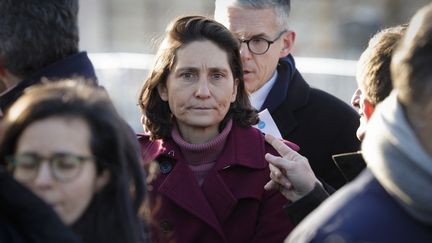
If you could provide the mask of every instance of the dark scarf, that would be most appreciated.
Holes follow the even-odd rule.
[[[266,108],[268,109],[270,113],[274,111],[278,105],[282,103],[285,99],[287,94],[288,87],[290,82],[294,77],[295,72],[297,71],[294,60],[293,56],[290,54],[285,57],[280,59],[277,67],[278,75],[276,80],[274,84],[269,93],[270,95],[267,96],[266,99],[261,107],[261,111]]]

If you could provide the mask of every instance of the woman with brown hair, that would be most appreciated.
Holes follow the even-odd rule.
[[[257,112],[251,107],[244,84],[242,67],[239,52],[239,42],[225,27],[211,19],[199,16],[188,16],[178,18],[169,26],[166,37],[159,48],[156,58],[156,63],[142,89],[139,102],[142,110],[144,127],[147,132],[139,137],[148,173],[149,205],[152,212],[151,219],[152,239],[157,242],[282,242],[292,228],[292,224],[281,208],[287,200],[277,191],[266,191],[263,186],[270,180],[268,164],[264,157],[266,153],[278,154],[271,146],[265,143],[264,137],[259,130],[250,127],[258,122]],[[292,148],[299,149],[296,145],[289,143]]]
[[[139,154],[135,136],[126,123],[117,113],[105,90],[87,85],[74,79],[62,82],[56,82],[35,86],[28,90],[9,109],[3,121],[4,132],[0,138],[0,164],[7,166],[15,179],[24,185],[54,209],[63,223],[68,226],[85,242],[91,243],[98,242],[111,243],[124,242],[132,243],[145,241],[144,224],[137,214],[145,195],[145,188]]]

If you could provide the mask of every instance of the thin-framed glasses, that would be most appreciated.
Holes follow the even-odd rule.
[[[272,40],[268,40],[262,37],[253,37],[250,39],[239,39],[240,45],[245,42],[247,46],[249,51],[254,54],[259,55],[265,54],[273,43],[279,39],[283,34],[287,32],[287,30],[282,30],[277,36],[277,37]]]
[[[39,173],[39,169],[42,163],[48,162],[51,174],[56,181],[66,182],[70,181],[78,177],[82,173],[83,162],[95,160],[94,156],[85,156],[63,153],[58,153],[48,157],[37,155],[39,154],[27,153],[22,154],[17,154],[6,157],[6,160],[9,164],[11,170],[12,168],[15,177],[18,181],[25,182],[30,182],[34,180]]]

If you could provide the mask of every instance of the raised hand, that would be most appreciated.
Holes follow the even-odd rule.
[[[278,139],[266,133],[265,140],[282,156],[276,156],[266,153],[265,158],[269,163],[271,180],[263,187],[267,190],[275,189],[280,191],[287,199],[293,202],[299,199],[314,189],[315,183],[319,182],[311,168],[307,159],[295,151]]]

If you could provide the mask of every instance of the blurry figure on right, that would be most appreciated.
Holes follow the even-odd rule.
[[[370,40],[366,49],[361,55],[357,65],[357,72],[356,76],[358,87],[354,93],[350,103],[358,110],[360,117],[360,124],[356,133],[359,140],[362,141],[366,132],[368,122],[372,115],[377,105],[389,95],[393,88],[390,70],[391,57],[399,42],[402,38],[406,31],[407,25],[400,25],[382,30],[373,36]],[[364,167],[359,165],[365,165],[361,151],[333,155],[333,159],[341,172],[348,181],[351,181],[360,174]]]
[[[351,104],[359,110],[360,120],[360,125],[357,131],[358,139],[362,140],[366,131],[366,126],[374,111],[376,106],[388,96],[393,88],[391,78],[390,68],[391,58],[393,53],[406,31],[406,25],[400,25],[382,30],[373,36],[370,40],[368,46],[361,56],[358,63],[357,70],[357,78],[358,88],[353,95]],[[292,202],[284,207],[284,209],[294,223],[297,224],[312,211],[322,203],[325,199],[329,197],[329,193],[322,186],[317,185],[309,193],[301,179],[292,168],[299,167],[294,164],[308,164],[306,157],[299,156],[281,143],[267,136],[266,137],[267,141],[275,147],[279,148],[278,152],[284,155],[284,160],[273,160],[269,158],[272,182],[273,186],[269,185],[267,187],[277,189]],[[358,176],[365,167],[366,164],[363,158],[361,151],[357,151],[341,154],[333,155],[333,159],[341,173],[345,177],[347,181],[351,181]],[[292,197],[293,192],[297,192],[299,200]],[[307,192],[302,195],[301,191]],[[283,187],[274,186],[278,184]],[[282,176],[282,171],[286,172]],[[302,162],[306,159],[306,163]]]
[[[359,109],[360,121],[360,125],[357,131],[357,136],[360,141],[363,140],[366,130],[366,125],[372,114],[375,109],[375,106],[386,98],[391,92],[393,87],[392,86],[390,69],[391,59],[393,53],[406,31],[407,27],[405,24],[381,30],[370,39],[367,49],[361,54],[357,66],[357,72],[356,76],[358,87],[353,96],[351,101],[351,105]]]
[[[368,165],[367,169],[353,182],[337,192],[304,220],[290,235],[286,242],[432,242],[432,194],[427,192],[432,185],[432,97],[432,3],[418,11],[411,21],[406,33],[394,54],[391,63],[391,72],[394,91],[377,108],[369,123],[362,147],[363,155]]]

